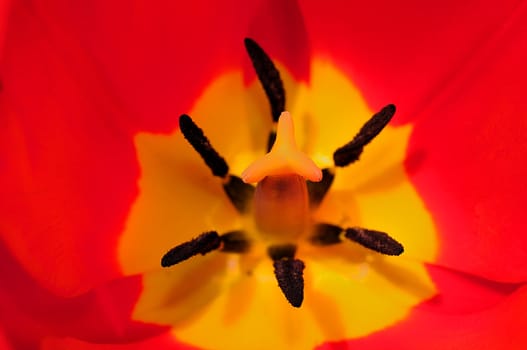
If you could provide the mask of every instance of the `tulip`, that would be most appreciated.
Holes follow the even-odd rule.
[[[1,212],[0,344],[15,349],[88,349],[213,348],[428,349],[491,348],[524,349],[527,341],[521,325],[526,321],[526,227],[520,212],[527,191],[523,161],[527,146],[525,118],[526,6],[512,1],[492,5],[446,2],[439,4],[372,2],[366,3],[297,1],[205,2],[90,1],[85,3],[11,0],[0,4],[0,19]],[[251,163],[261,170],[270,130],[278,126],[278,139],[288,127],[273,124],[272,110],[244,47],[244,38],[251,38],[262,47],[279,70],[286,91],[285,103],[300,153],[320,168],[335,171],[335,179],[326,196],[308,209],[307,227],[326,224],[339,227],[338,245],[319,245],[313,232],[301,227],[297,238],[257,233],[285,227],[275,214],[255,220],[256,200],[244,214],[222,189],[228,175],[215,176],[185,137],[185,115],[198,127],[229,166],[228,174],[251,182]],[[220,251],[230,242],[225,232],[248,231],[248,252],[207,252],[163,269],[160,262],[164,254],[209,232],[217,232]],[[392,103],[398,108],[393,118],[351,165],[338,166],[331,155],[355,136],[370,117]],[[405,248],[401,256],[385,256],[350,241],[364,230],[384,232]],[[275,265],[302,270],[302,300],[288,294]],[[277,258],[268,248],[291,243],[296,247]],[[300,169],[294,169],[314,183],[319,180]],[[271,174],[265,165],[258,181]]]

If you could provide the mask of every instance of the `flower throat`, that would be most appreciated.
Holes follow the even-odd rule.
[[[221,178],[224,191],[230,201],[241,215],[252,215],[261,240],[267,247],[267,254],[273,263],[274,273],[279,287],[290,304],[295,307],[301,307],[304,297],[303,261],[296,256],[297,246],[305,242],[322,247],[341,243],[346,240],[352,241],[381,254],[390,255],[401,255],[404,250],[402,245],[384,232],[358,227],[347,228],[324,222],[313,223],[311,214],[319,205],[329,190],[335,177],[335,167],[345,167],[357,161],[364,149],[387,125],[395,113],[395,106],[390,104],[374,115],[365,123],[354,138],[333,153],[333,167],[319,169],[312,160],[299,150],[295,142],[293,120],[285,108],[285,90],[278,70],[264,50],[253,39],[245,38],[245,47],[258,77],[270,103],[273,125],[268,137],[268,153],[252,164],[239,176],[229,173],[229,167],[226,161],[213,147],[204,133],[188,115],[182,115],[178,121],[182,134],[204,161],[214,176]],[[242,254],[249,251],[254,242],[243,229],[219,234],[215,231],[206,232],[169,250],[161,259],[161,266],[167,267],[177,264],[199,254],[204,255],[214,250],[226,253]]]

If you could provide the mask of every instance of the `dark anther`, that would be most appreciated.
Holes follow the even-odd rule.
[[[248,210],[255,190],[252,185],[244,183],[238,176],[228,175],[229,168],[226,162],[212,146],[202,130],[193,121],[189,116],[184,114],[180,116],[179,123],[181,131],[186,139],[200,155],[214,175],[224,179],[223,189],[232,203],[240,213],[244,213]]]
[[[322,170],[322,180],[318,182],[307,181],[307,188],[309,196],[310,207],[315,208],[320,204],[333,183],[335,175],[332,169],[326,168]]]
[[[168,267],[177,264],[194,256],[199,254],[204,255],[220,247],[221,241],[220,237],[217,232],[211,231],[202,234],[190,241],[181,244],[171,249],[161,258],[161,267]]]
[[[221,235],[220,237],[222,242],[221,249],[222,252],[235,253],[243,253],[248,251],[250,247],[250,241],[246,235],[244,231],[238,230],[240,231],[231,231]]]
[[[224,190],[232,203],[240,213],[244,213],[248,211],[251,202],[254,194],[255,189],[252,185],[245,183],[242,179],[237,176],[229,175],[227,180],[223,186]]]
[[[212,172],[214,176],[222,177],[222,178],[226,176],[229,170],[227,163],[217,152],[212,146],[203,132],[192,120],[189,116],[184,114],[180,116],[179,125],[182,133],[187,140],[200,155]]]
[[[245,38],[244,43],[248,54],[258,77],[265,91],[270,103],[273,121],[277,122],[281,113],[285,110],[285,90],[279,72],[270,58],[260,46],[253,40],[249,38]]]
[[[363,148],[377,136],[389,122],[395,113],[396,108],[392,103],[383,108],[380,112],[376,113],[369,121],[365,123],[353,140],[336,150],[333,155],[334,163],[337,166],[343,167],[349,165],[349,164],[358,160],[363,150]]]
[[[365,247],[385,255],[401,255],[404,251],[404,247],[398,242],[387,234],[383,232],[354,227],[346,229],[345,233],[345,237],[360,244]]]
[[[273,245],[269,247],[268,248],[268,254],[270,258],[274,261],[286,258],[294,258],[297,249],[296,245],[292,244],[285,244],[281,245]]]
[[[304,286],[303,271],[305,266],[302,260],[291,258],[284,258],[273,262],[275,276],[279,286],[289,303],[294,307],[300,307],[303,301],[304,295]]]
[[[344,230],[340,227],[336,225],[324,223],[320,223],[315,225],[313,232],[310,238],[310,242],[315,245],[323,246],[337,244],[342,242],[341,238],[341,234]]]
[[[284,244],[280,245],[273,245],[268,248],[268,254],[273,261],[274,271],[278,284],[284,295],[290,304],[295,307],[300,307],[303,301],[303,291],[304,287],[303,272],[305,265],[301,260],[294,258],[297,247],[293,244]]]

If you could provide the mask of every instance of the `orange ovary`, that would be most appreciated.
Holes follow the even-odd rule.
[[[295,174],[280,175],[268,176],[258,183],[254,198],[254,218],[256,226],[261,233],[262,238],[273,241],[284,242],[288,242],[299,237],[308,227],[310,216],[308,201],[308,196],[306,183],[304,178]]]

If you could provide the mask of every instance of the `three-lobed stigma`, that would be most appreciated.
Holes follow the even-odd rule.
[[[296,174],[312,182],[317,182],[322,180],[322,172],[310,158],[304,153],[298,149],[295,139],[293,120],[289,112],[285,111],[279,116],[276,138],[275,142],[270,152],[250,165],[247,169],[242,172],[241,176],[244,182],[249,183],[259,182],[268,176],[282,176],[292,174]]]

